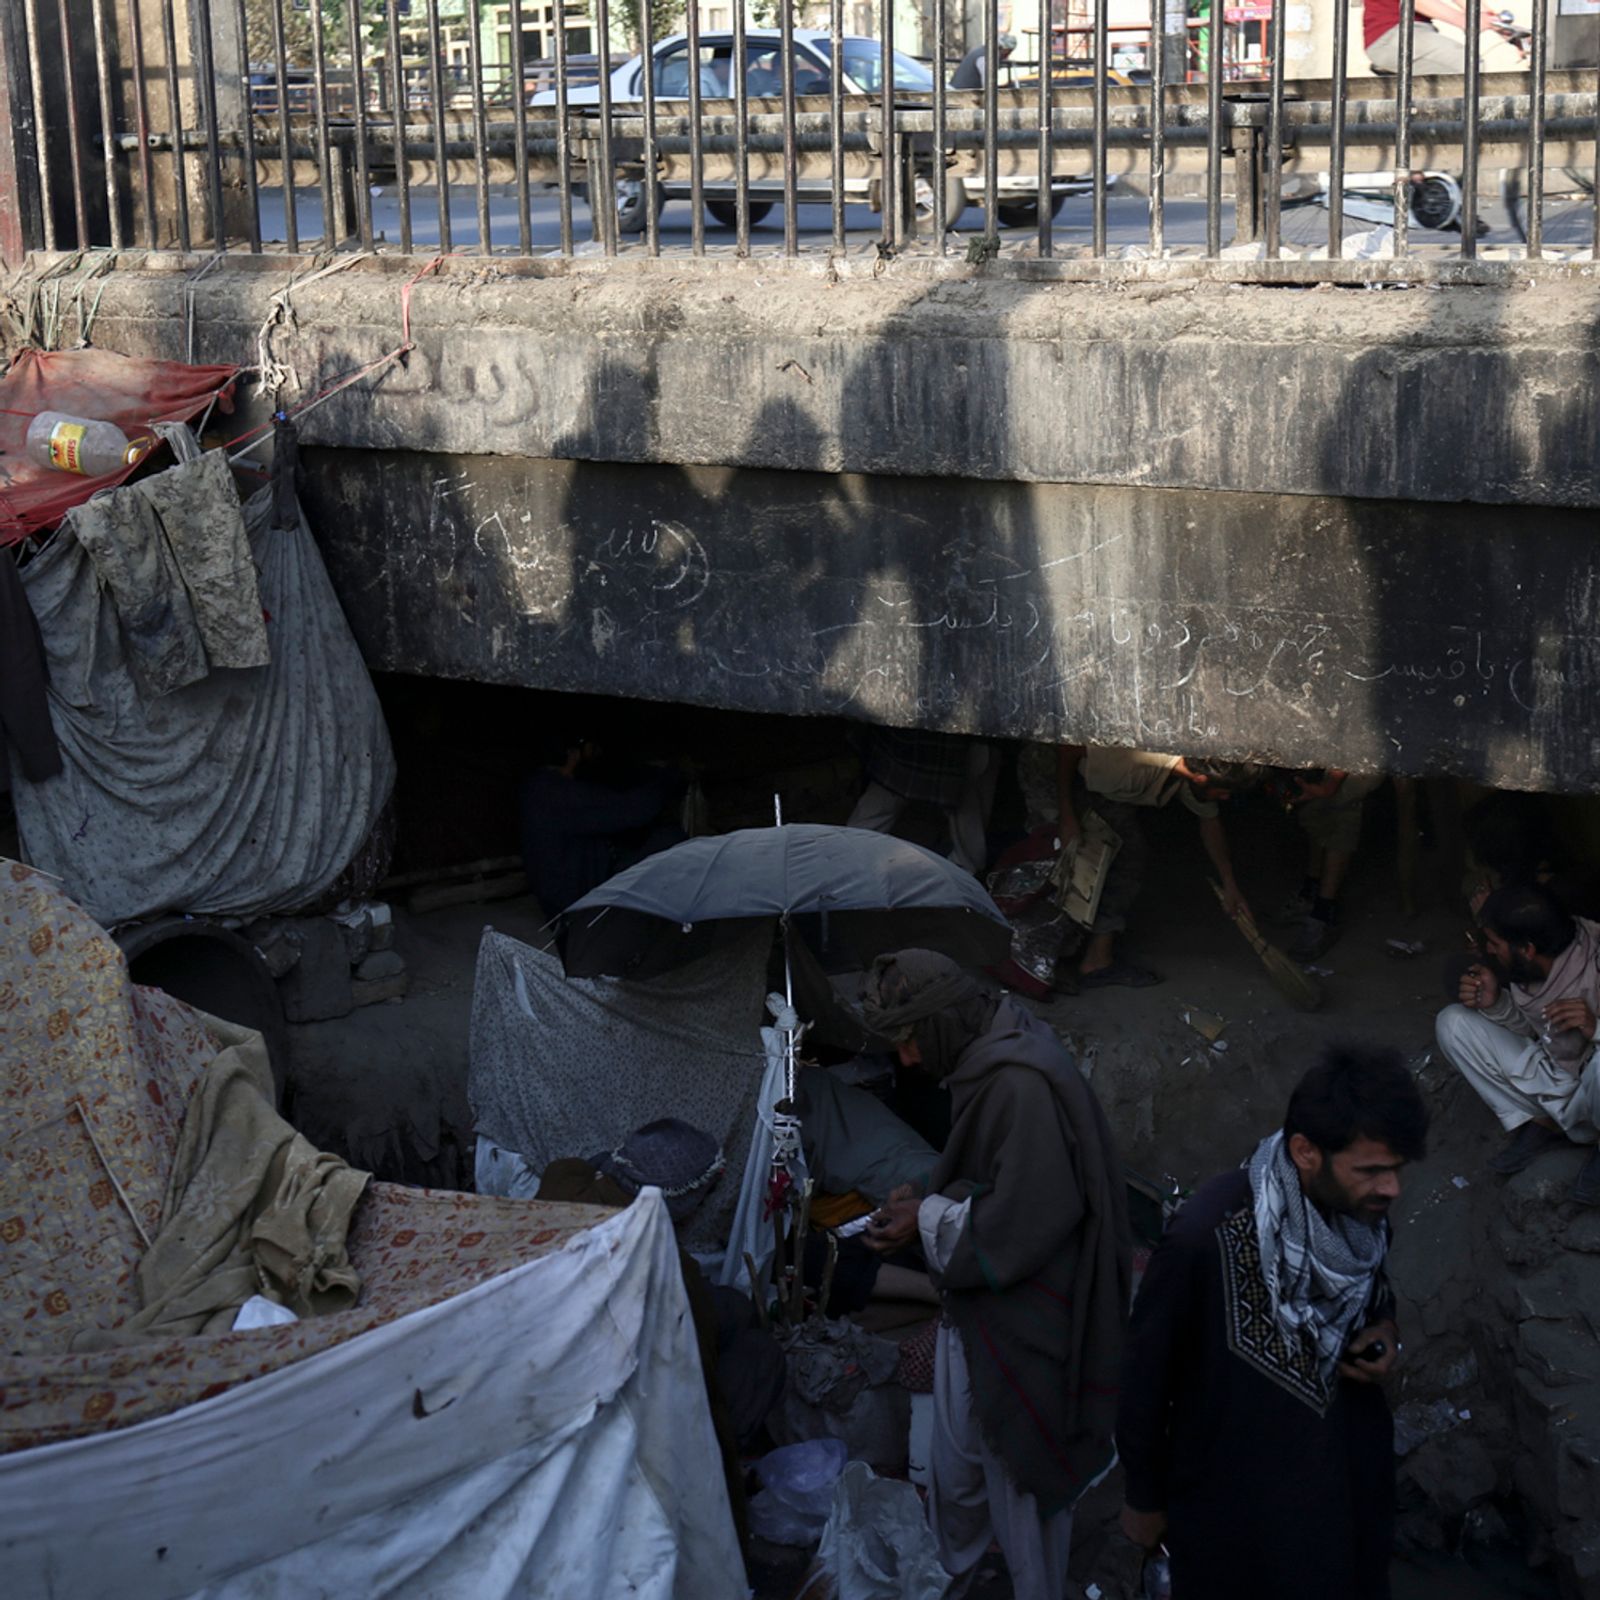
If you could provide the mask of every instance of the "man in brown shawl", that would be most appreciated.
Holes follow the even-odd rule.
[[[952,1133],[922,1199],[899,1193],[879,1212],[867,1236],[876,1249],[890,1250],[918,1235],[945,1307],[937,1344],[929,1513],[945,1567],[958,1578],[976,1566],[993,1536],[999,1538],[1019,1600],[1061,1600],[1066,1591],[1072,1505],[1112,1465],[1119,1365],[1131,1286],[1130,1246],[1122,1175],[1105,1117],[1067,1050],[1048,1027],[1010,997],[999,998],[947,958],[912,949],[874,962],[863,992],[863,1015],[871,1031],[896,1043],[901,1062],[942,1080],[952,1096]]]

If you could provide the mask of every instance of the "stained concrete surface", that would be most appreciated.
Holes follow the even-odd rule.
[[[1195,830],[1186,815],[1160,816],[1156,834],[1164,862],[1138,912],[1128,948],[1168,974],[1161,988],[1058,998],[1040,1009],[1080,1053],[1131,1166],[1190,1186],[1239,1161],[1280,1116],[1290,1086],[1328,1039],[1351,1034],[1396,1045],[1420,1067],[1431,1046],[1432,1017],[1442,1002],[1439,959],[1460,941],[1461,919],[1438,882],[1431,908],[1409,921],[1399,912],[1388,840],[1374,837],[1348,892],[1344,937],[1326,956],[1326,1005],[1313,1017],[1292,1011],[1268,984],[1252,953],[1214,907]],[[465,1098],[466,1049],[474,954],[484,924],[535,941],[545,920],[530,898],[397,917],[396,943],[413,975],[405,1001],[368,1008],[340,1021],[294,1028],[295,1117],[318,1137],[372,1159],[410,1159],[434,1184],[470,1181],[470,1130]],[[1434,1062],[1421,1080],[1438,1110],[1428,1159],[1407,1174],[1392,1262],[1406,1332],[1407,1358],[1391,1396],[1395,1405],[1442,1397],[1487,1419],[1497,1415],[1496,1374],[1479,1368],[1469,1321],[1479,1282],[1474,1252],[1504,1198],[1482,1161],[1499,1143],[1498,1129],[1471,1096],[1453,1092]],[[1517,1543],[1533,1530],[1494,1522],[1481,1524],[1501,1537],[1495,1547],[1472,1546],[1465,1522],[1444,1517],[1404,1475],[1402,1534],[1412,1547],[1394,1575],[1399,1597],[1552,1594],[1547,1567],[1529,1568]],[[1295,834],[1261,810],[1234,821],[1242,885],[1263,915],[1299,880]],[[1131,1592],[1128,1556],[1113,1531],[1117,1489],[1114,1480],[1080,1510],[1075,1571],[1115,1600]],[[1227,1051],[1211,1051],[1182,1017],[1194,1005],[1227,1017]],[[1426,952],[1412,961],[1385,954],[1390,936],[1424,941]],[[785,1595],[789,1566],[780,1560],[759,1593]],[[1509,1462],[1492,1475],[1499,1505],[1512,1506]],[[993,1580],[975,1592],[996,1600],[1009,1589],[998,1559]],[[1454,1541],[1462,1538],[1488,1575],[1455,1556]],[[1523,1200],[1560,1212],[1560,1193],[1547,1187],[1545,1201]]]

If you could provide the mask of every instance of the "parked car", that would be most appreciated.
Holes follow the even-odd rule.
[[[698,64],[691,64],[688,38],[676,34],[655,46],[655,94],[658,101],[682,101],[688,97],[691,70],[697,71],[702,97],[727,101],[733,94],[734,39],[732,33],[708,32],[698,38]],[[746,90],[751,99],[777,99],[782,93],[782,34],[776,29],[749,29],[746,34]],[[832,85],[832,35],[827,31],[796,29],[793,35],[795,93],[799,96],[827,95]],[[866,36],[845,36],[840,41],[844,94],[857,95],[881,93],[883,60],[881,42]],[[737,191],[730,157],[706,157],[703,186],[707,212],[726,227],[735,225]],[[751,223],[760,222],[783,200],[782,162],[771,155],[752,155],[749,185]],[[1036,175],[1024,170],[1001,175],[999,215],[1006,222],[1026,222],[1036,215]],[[982,179],[970,170],[979,164],[967,161],[943,173],[947,226],[952,226],[971,201],[982,197]],[[800,203],[832,203],[831,169],[826,153],[801,157],[796,192]],[[843,201],[881,207],[875,161],[847,157]],[[645,225],[644,183],[634,176],[617,178],[618,226],[623,233],[638,233]],[[898,51],[893,56],[896,95],[930,97],[935,83],[927,65]],[[644,99],[643,58],[635,56],[618,66],[610,76],[612,104],[634,106]],[[675,156],[664,161],[657,187],[658,205],[691,197],[688,157]],[[914,198],[919,217],[932,216],[932,167],[916,175]],[[569,88],[568,105],[579,109],[599,104],[598,83]],[[1082,186],[1078,180],[1058,176],[1054,181],[1055,207]],[[529,96],[532,108],[554,107],[557,97],[552,87]]]

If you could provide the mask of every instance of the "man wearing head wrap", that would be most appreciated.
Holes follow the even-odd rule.
[[[977,1565],[992,1537],[999,1538],[1018,1600],[1063,1600],[1074,1501],[1111,1466],[1118,1372],[1131,1283],[1130,1250],[1122,1176],[1105,1118],[1075,1063],[1052,1031],[1011,997],[999,998],[945,957],[914,949],[876,960],[866,980],[862,1010],[869,1030],[896,1043],[902,1064],[941,1079],[951,1095],[952,1132],[923,1198],[893,1196],[867,1232],[873,1247],[889,1251],[917,1234],[945,1306],[936,1351],[934,1432],[930,1456],[929,1514],[945,1567],[959,1578]]]
[[[786,1370],[783,1355],[770,1334],[754,1325],[754,1310],[748,1298],[722,1286],[708,1286],[695,1259],[680,1247],[680,1266],[697,1338],[710,1411],[721,1451],[729,1502],[742,1548],[747,1543],[748,1531],[740,1446],[757,1432],[782,1389]],[[666,1117],[636,1130],[612,1150],[583,1158],[562,1158],[545,1167],[538,1199],[621,1208],[630,1205],[644,1186],[659,1188],[676,1228],[689,1220],[723,1174],[727,1162],[714,1136],[680,1119]]]

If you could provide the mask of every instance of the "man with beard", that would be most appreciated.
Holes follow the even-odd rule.
[[[993,1537],[1001,1543],[1018,1600],[1065,1600],[1073,1504],[1112,1464],[1116,1382],[1132,1274],[1123,1180],[1107,1124],[1087,1083],[1055,1034],[1011,997],[999,997],[942,955],[912,949],[876,960],[863,990],[863,1017],[871,1032],[896,1044],[901,1063],[941,1081],[951,1094],[952,1130],[922,1198],[897,1190],[865,1235],[870,1247],[889,1254],[918,1237],[945,1311],[937,1336],[928,1512],[946,1570],[959,1579],[976,1567]]]
[[[1479,913],[1486,953],[1499,968],[1474,963],[1460,980],[1459,1003],[1440,1012],[1435,1029],[1440,1049],[1498,1117],[1512,1138],[1488,1166],[1504,1176],[1523,1170],[1544,1150],[1570,1142],[1593,1147],[1600,1138],[1600,1068],[1596,1064],[1595,1036],[1600,1002],[1600,925],[1569,915],[1551,891],[1536,884],[1498,888],[1484,902]],[[1572,1197],[1583,1205],[1600,1205],[1600,1151],[1591,1151],[1576,1180]]]
[[[1385,1600],[1394,1496],[1392,1423],[1378,1380],[1394,1365],[1400,1346],[1384,1264],[1391,1236],[1386,1213],[1400,1190],[1400,1168],[1423,1154],[1428,1115],[1398,1052],[1334,1046],[1293,1091],[1282,1129],[1263,1140],[1245,1166],[1205,1183],[1179,1212],[1148,1266],[1130,1324],[1116,1434],[1125,1472],[1124,1531],[1138,1546],[1170,1548],[1173,1593],[1194,1600]]]

